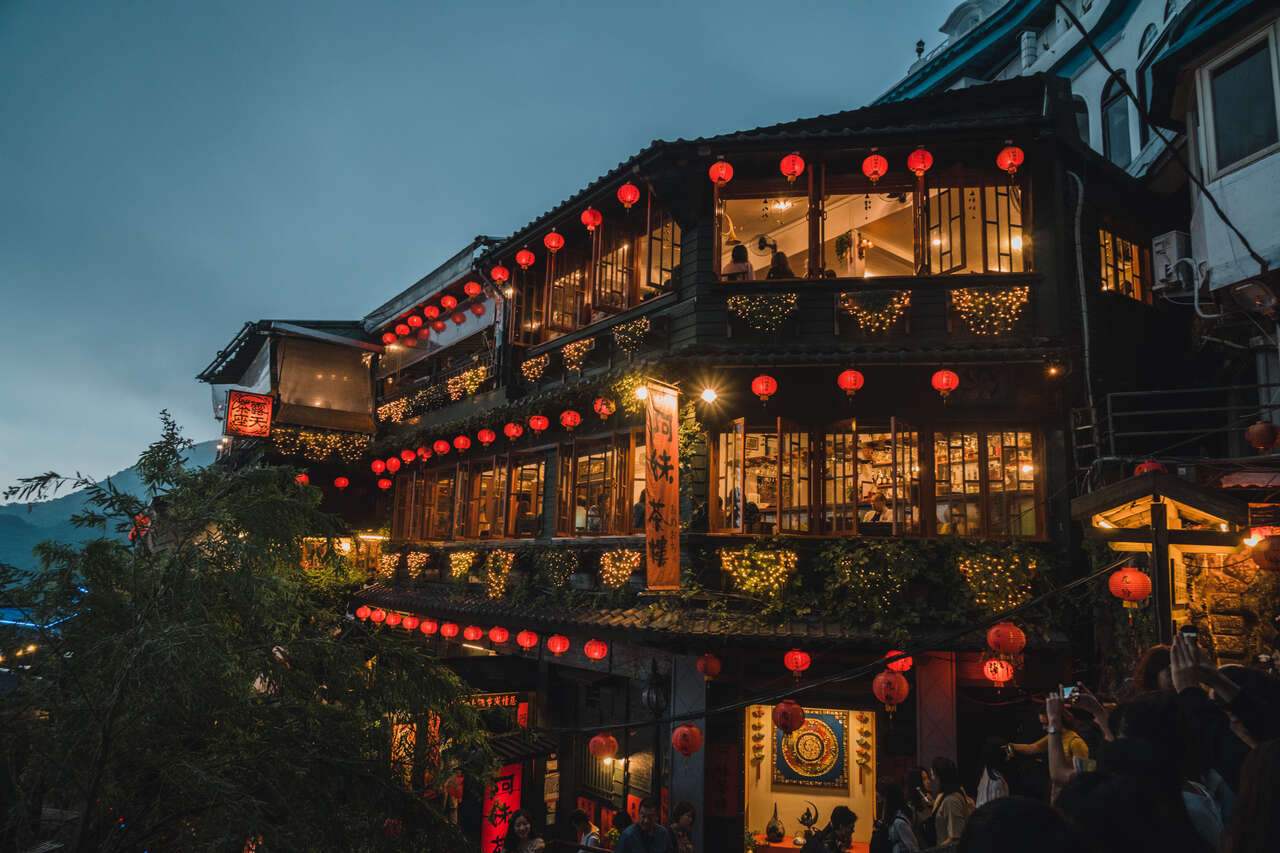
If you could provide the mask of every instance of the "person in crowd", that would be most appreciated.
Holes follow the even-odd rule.
[[[988,738],[984,743],[980,756],[982,771],[978,784],[975,797],[975,806],[979,808],[992,800],[1010,796],[1009,786],[1005,776],[1005,768],[1008,757],[1008,752],[999,738]]]
[[[1171,652],[1170,680],[1177,697],[1173,700],[1177,712],[1184,721],[1191,743],[1204,757],[1206,766],[1217,772],[1231,790],[1238,792],[1241,768],[1250,748],[1232,729],[1232,720],[1221,706],[1212,701],[1200,685],[1205,679],[1213,682],[1215,692],[1231,706],[1246,707],[1249,700],[1235,693],[1237,686],[1211,666],[1195,640],[1180,632],[1175,636]]]
[[[731,251],[731,263],[721,269],[722,278],[727,281],[748,281],[753,280],[754,276],[753,268],[749,261],[747,247],[742,244],[734,245]]]
[[[811,837],[801,849],[801,853],[843,853],[848,849],[857,819],[853,811],[844,805],[837,805],[832,810],[827,827]]]
[[[797,277],[790,267],[786,254],[780,251],[775,251],[772,256],[770,267],[767,274],[767,279],[793,279]]]
[[[1053,805],[1079,828],[1087,840],[1088,848],[1100,853],[1134,853],[1138,851],[1176,851],[1180,853],[1211,853],[1212,849],[1195,831],[1188,818],[1180,798],[1166,787],[1135,776],[1102,771],[1077,773],[1063,788]]]
[[[907,803],[901,783],[893,779],[881,778],[876,785],[879,819],[876,824],[875,833],[883,837],[882,848],[892,853],[914,853],[922,848],[913,827],[913,814]],[[873,838],[872,848],[876,849],[876,845]]]
[[[592,824],[586,812],[581,809],[575,809],[570,816],[570,823],[574,830],[578,845],[601,847],[601,834],[599,829]]]
[[[933,846],[936,842],[935,824],[932,818],[933,798],[927,793],[927,776],[928,772],[925,768],[917,766],[909,769],[906,778],[906,795],[908,807],[911,811],[913,831],[924,847]]]
[[[638,819],[622,832],[616,847],[616,853],[677,853],[673,833],[659,823],[659,804],[653,797],[647,797],[641,800],[638,809]]]
[[[958,843],[957,853],[1087,853],[1089,846],[1081,832],[1050,806],[1036,799],[1005,796],[988,802],[974,811],[967,822]]]
[[[939,756],[931,763],[928,779],[930,792],[934,797],[933,814],[937,845],[942,846],[958,842],[967,820],[973,809],[973,802],[962,789],[958,770],[955,763],[949,758]]]
[[[1099,730],[1103,741],[1108,742],[1115,740],[1109,725],[1110,712],[1097,697],[1094,693],[1087,688],[1083,683],[1077,682],[1075,691],[1069,701],[1074,712],[1079,711],[1087,713]]]
[[[645,527],[646,509],[646,491],[642,489],[632,509],[633,515],[633,529],[640,532]]]
[[[508,824],[508,830],[502,848],[503,853],[536,853],[545,849],[545,843],[534,828],[532,818],[529,812],[523,809],[519,809],[512,814]]]
[[[1154,645],[1146,651],[1135,667],[1133,678],[1136,688],[1142,692],[1147,692],[1173,689],[1170,675],[1171,657],[1171,650],[1169,645]]]
[[[1224,853],[1272,853],[1280,849],[1280,740],[1268,740],[1252,750],[1246,759],[1242,770],[1236,805],[1225,840]]]
[[[696,811],[694,806],[686,801],[681,801],[675,807],[672,813],[672,819],[670,829],[674,837],[676,853],[693,853],[692,831],[696,818]]]
[[[1074,716],[1064,708],[1061,717],[1061,740],[1063,756],[1069,766],[1075,759],[1088,759],[1090,754],[1088,746],[1075,730],[1076,726]],[[1050,725],[1046,713],[1042,711],[1039,715],[1040,724],[1047,734],[1030,744],[1009,743],[1007,747],[1010,754],[1033,755],[1047,752],[1050,736]]]

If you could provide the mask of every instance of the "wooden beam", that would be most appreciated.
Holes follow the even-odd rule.
[[[1242,533],[1201,530],[1167,530],[1168,544],[1174,546],[1234,550],[1240,548]],[[1090,526],[1085,528],[1085,538],[1101,542],[1129,542],[1149,544],[1153,543],[1153,527],[1123,528],[1103,528]],[[1154,507],[1164,505],[1156,503],[1153,507],[1153,521],[1155,512]]]
[[[1171,644],[1172,636],[1172,610],[1171,569],[1169,555],[1170,533],[1184,531],[1169,531],[1167,523],[1168,506],[1164,503],[1156,503],[1151,506],[1152,520],[1153,546],[1151,562],[1151,571],[1156,602],[1156,611],[1159,643]]]

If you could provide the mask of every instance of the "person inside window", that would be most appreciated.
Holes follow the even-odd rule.
[[[731,263],[722,268],[722,278],[727,281],[748,281],[753,280],[754,276],[753,268],[748,259],[748,254],[746,246],[742,244],[736,244],[731,251]]]
[[[790,267],[786,254],[780,251],[775,251],[772,257],[770,267],[767,274],[767,278],[771,280],[776,279],[793,279],[797,277]]]

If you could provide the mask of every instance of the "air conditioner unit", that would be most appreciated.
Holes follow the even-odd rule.
[[[1195,284],[1193,269],[1184,264],[1174,267],[1177,260],[1190,257],[1191,251],[1189,234],[1182,231],[1169,231],[1152,239],[1153,291],[1191,292]]]

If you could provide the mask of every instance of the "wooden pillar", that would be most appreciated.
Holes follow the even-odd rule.
[[[688,801],[695,807],[697,818],[694,824],[692,841],[695,850],[704,850],[703,827],[705,823],[704,796],[705,792],[706,738],[707,726],[705,716],[689,720],[704,733],[704,747],[686,758],[672,750],[670,772],[670,806],[672,810],[680,801]],[[672,713],[677,716],[706,710],[706,679],[696,669],[697,655],[673,655],[672,660]],[[660,748],[669,747],[672,725],[663,728],[663,743],[658,744]]]
[[[916,692],[917,762],[927,768],[935,757],[942,756],[955,761],[957,756],[956,703],[956,655],[952,652],[930,652],[916,659]]]
[[[1162,502],[1156,502],[1151,505],[1151,519],[1153,534],[1151,573],[1154,590],[1158,637],[1158,643],[1169,644],[1172,640],[1172,589],[1170,563],[1167,505]]]

